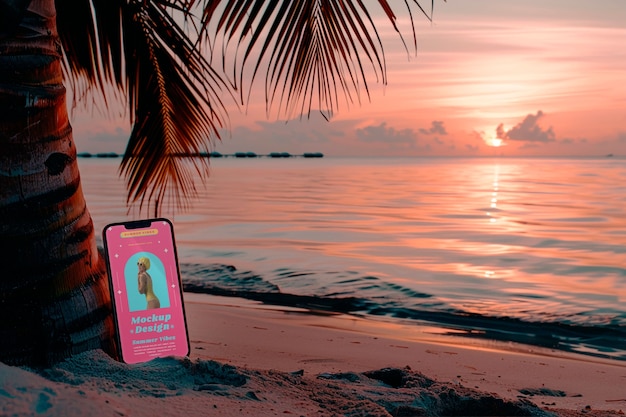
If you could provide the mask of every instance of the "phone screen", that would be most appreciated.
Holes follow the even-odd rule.
[[[116,324],[120,359],[127,363],[144,362],[154,358],[173,355],[186,357],[189,353],[189,345],[179,271],[172,223],[166,219],[151,219],[113,224],[104,227],[103,236]]]

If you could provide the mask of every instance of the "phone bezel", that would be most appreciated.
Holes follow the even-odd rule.
[[[169,219],[161,217],[154,218],[116,222],[108,224],[103,228],[102,232],[104,255],[107,272],[108,284],[115,330],[116,346],[116,351],[117,359],[122,362],[128,363],[124,357],[119,326],[118,307],[116,302],[110,260],[110,256],[106,231],[109,227],[123,226],[128,230],[148,228],[155,222],[163,222],[167,223],[172,243],[172,247],[176,273],[178,282],[180,302],[185,330],[185,339],[186,351],[185,356],[189,356],[191,350],[188,329],[184,299],[182,279],[181,275],[173,223]],[[157,357],[167,357],[165,356],[157,356],[149,359],[148,361]]]

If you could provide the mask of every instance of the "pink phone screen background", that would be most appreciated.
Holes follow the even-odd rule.
[[[127,363],[143,362],[154,358],[173,355],[184,356],[188,354],[187,333],[171,224],[162,220],[155,220],[147,228],[128,229],[123,225],[112,225],[105,229],[113,295],[115,304],[119,336],[123,360]]]

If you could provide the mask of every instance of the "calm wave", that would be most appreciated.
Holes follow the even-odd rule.
[[[467,336],[516,341],[626,360],[626,161],[622,159],[562,159],[332,158],[316,159],[213,159],[211,177],[190,212],[168,216],[174,221],[185,290],[251,298],[273,303],[436,323],[455,331],[464,330]],[[124,182],[117,175],[118,160],[80,159],[80,166],[86,198],[98,231],[107,223],[139,217],[126,211]]]

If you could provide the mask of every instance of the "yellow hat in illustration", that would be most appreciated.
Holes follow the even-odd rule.
[[[138,259],[137,263],[138,265],[141,264],[146,268],[146,270],[150,268],[150,260],[146,257],[142,257]]]

